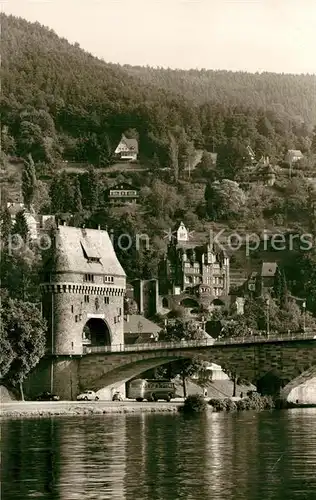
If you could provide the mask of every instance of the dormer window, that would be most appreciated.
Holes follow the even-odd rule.
[[[81,245],[84,256],[87,261],[87,263],[101,263],[101,256],[100,256],[98,251],[91,245],[89,245],[87,241],[81,241]]]
[[[101,261],[99,257],[88,257],[87,260],[88,263],[101,263]]]

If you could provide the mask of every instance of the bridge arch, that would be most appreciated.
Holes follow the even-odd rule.
[[[267,395],[279,395],[282,387],[282,378],[278,372],[274,370],[272,370],[263,375],[257,382],[256,387],[257,385],[257,390],[260,394]]]
[[[110,386],[112,387],[119,386],[131,379],[147,371],[168,363],[182,359],[191,359],[193,358],[210,361],[209,356],[201,354],[192,356],[192,352],[178,351],[169,352],[165,350],[164,354],[160,353],[151,352],[150,356],[138,353],[131,357],[130,355],[126,357],[126,364],[123,356],[115,366],[114,364],[109,368],[107,363],[102,364],[102,357],[96,354],[92,354],[83,358],[80,363],[79,371],[80,377],[80,387],[82,390],[87,389],[92,389],[96,391]],[[89,367],[94,367],[90,371]],[[95,367],[98,367],[97,372]]]
[[[316,395],[316,365],[308,368],[286,384],[281,391],[280,395],[282,399],[285,399],[290,402],[303,402],[308,403],[310,398],[310,402],[314,403]]]
[[[83,340],[88,343],[92,346],[111,346],[111,337],[110,330],[107,324],[104,319],[93,317],[86,322],[83,328]]]

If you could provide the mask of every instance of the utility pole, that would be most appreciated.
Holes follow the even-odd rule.
[[[54,356],[53,358],[54,350],[54,293],[52,290],[51,305],[51,360],[50,387],[51,393],[53,393],[54,385]]]
[[[269,314],[269,307],[270,301],[269,303],[269,298],[267,298],[266,301],[266,323],[267,337],[269,337],[270,330],[270,326],[269,321],[270,321]]]
[[[306,326],[306,302],[305,299],[302,305],[303,311],[303,331],[305,334]]]

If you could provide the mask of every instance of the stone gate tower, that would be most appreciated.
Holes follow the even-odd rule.
[[[117,258],[107,231],[61,226],[55,230],[51,255],[45,267],[44,280],[41,286],[43,301],[43,313],[48,322],[48,334],[47,345],[49,353],[55,355],[82,355],[86,346],[118,345],[124,343],[123,318],[123,305],[126,286],[126,275]]]
[[[43,315],[48,323],[48,330],[46,346],[46,354],[30,375],[25,384],[26,393],[32,397],[45,390],[57,393],[63,399],[75,399],[78,394],[86,389],[94,390],[94,387],[85,387],[80,375],[81,362],[87,349],[92,346],[115,346],[119,349],[124,343],[124,298],[126,286],[126,275],[117,258],[107,231],[61,226],[54,231],[51,248],[45,263],[43,281],[41,285],[43,308]],[[109,387],[105,399],[110,398],[114,387]]]

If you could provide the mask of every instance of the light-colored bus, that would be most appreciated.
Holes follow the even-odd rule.
[[[174,383],[169,380],[155,379],[137,379],[130,381],[128,389],[128,399],[135,399],[140,402],[144,400],[151,401],[157,401],[160,399],[166,400],[168,402],[173,398],[175,398],[176,391]]]

